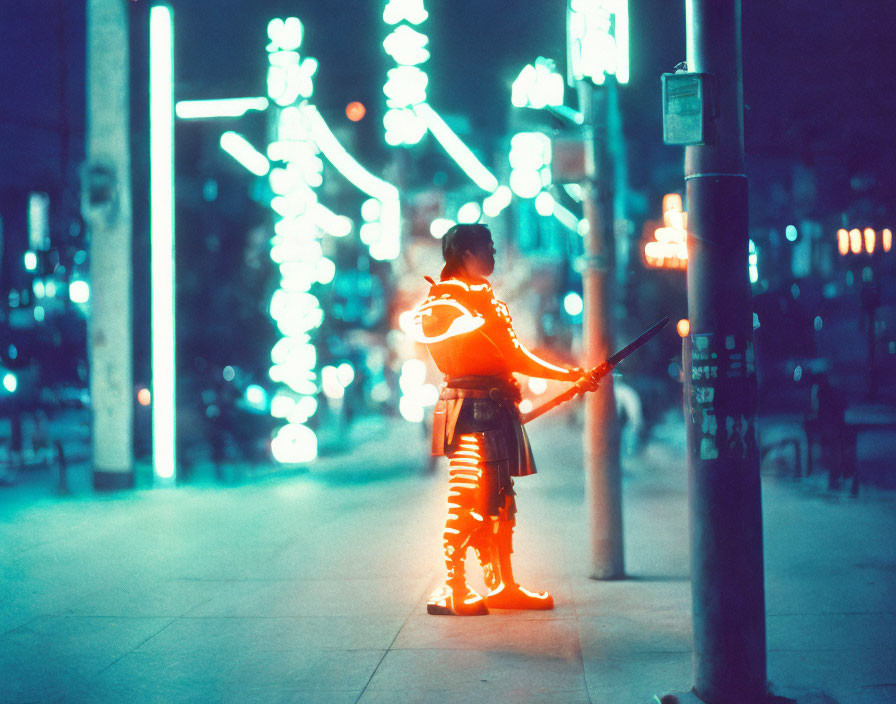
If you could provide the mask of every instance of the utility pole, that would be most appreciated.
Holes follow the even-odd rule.
[[[685,341],[686,414],[690,511],[690,534],[694,645],[694,695],[707,704],[753,704],[767,700],[765,609],[761,493],[755,419],[757,391],[753,353],[751,293],[748,276],[748,194],[744,162],[740,0],[686,0],[688,70],[704,76],[707,128],[701,144],[685,148],[685,173],[688,208],[688,300],[690,335]]]
[[[91,274],[90,312],[88,326],[88,344],[91,409],[93,484],[96,489],[109,490],[133,487],[132,293],[132,265],[131,261],[132,219],[130,173],[128,0],[88,0],[87,7],[87,165],[83,174],[82,193],[82,213],[89,227]]]
[[[615,279],[613,185],[613,170],[608,144],[608,89],[606,85],[597,86],[587,79],[580,79],[577,84],[583,127],[585,155],[585,181],[583,185],[583,207],[588,226],[584,244],[583,295],[584,302],[583,331],[584,365],[592,369],[608,358],[613,344],[612,323],[612,285]],[[620,451],[619,433],[612,379],[608,374],[597,391],[586,395],[584,441],[586,500],[590,541],[590,572],[593,579],[617,579],[624,576]]]

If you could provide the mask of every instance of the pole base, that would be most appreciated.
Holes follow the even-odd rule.
[[[660,695],[655,695],[652,700],[651,704],[707,704],[704,700],[699,698],[692,690],[685,692],[677,692]],[[757,704],[798,704],[798,700],[780,696],[776,696],[769,693],[762,703]]]
[[[132,489],[135,487],[135,479],[133,471],[107,471],[94,469],[93,474],[93,489],[99,492],[107,492]]]
[[[652,700],[651,704],[706,704],[692,691],[686,692],[678,692],[661,695],[655,695]]]

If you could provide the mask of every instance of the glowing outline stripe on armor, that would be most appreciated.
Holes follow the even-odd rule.
[[[520,343],[518,343],[518,347],[524,354],[537,363],[551,369],[568,374],[572,374],[568,369],[562,368],[552,364],[536,356],[529,351]],[[530,376],[536,376],[535,374]]]
[[[418,309],[411,327],[411,337],[417,342],[424,344],[430,344],[442,341],[449,338],[470,332],[477,329],[485,324],[485,318],[475,316],[464,306],[451,299],[446,300],[441,299],[424,304]],[[430,314],[432,309],[438,306],[447,306],[455,308],[461,312],[461,316],[453,320],[445,333],[431,338],[423,332],[421,316],[425,314]]]

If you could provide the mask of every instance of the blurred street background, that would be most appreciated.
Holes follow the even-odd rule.
[[[582,193],[551,160],[579,129],[559,108],[575,114],[576,92],[564,87],[566,8],[546,6],[510,16],[500,3],[430,9],[424,22],[388,24],[374,4],[351,2],[351,23],[335,5],[228,2],[172,4],[174,118],[174,281],[170,285],[176,330],[170,340],[176,401],[166,397],[177,426],[177,483],[189,483],[193,468],[212,461],[226,475],[228,464],[301,464],[343,449],[345,430],[361,419],[403,417],[418,434],[439,379],[425,352],[402,333],[401,315],[419,301],[441,266],[439,237],[452,222],[481,219],[491,227],[499,250],[494,287],[508,303],[520,338],[543,353],[570,362],[582,359]],[[803,433],[823,437],[846,416],[861,445],[892,428],[896,345],[892,255],[883,233],[893,228],[893,92],[882,90],[893,49],[884,32],[890,12],[871,2],[859,8],[824,9],[795,0],[771,8],[746,7],[743,20],[746,168],[750,183],[751,274],[761,416],[794,418]],[[88,103],[88,50],[102,59],[111,43],[89,44],[87,3],[0,3],[8,38],[0,64],[0,211],[2,239],[0,453],[4,482],[22,481],[61,452],[82,459],[90,422],[88,319],[107,315],[91,308],[96,293],[91,252],[105,251],[89,223],[105,210],[109,176],[86,151],[92,119],[101,120],[105,102]],[[681,149],[662,145],[659,75],[685,59],[683,4],[640,0],[628,9],[630,67],[627,83],[617,85],[608,134],[616,164],[613,180],[615,250],[613,331],[620,346],[663,315],[687,319],[685,271],[674,249],[644,251],[664,233],[683,243],[686,225]],[[132,376],[115,398],[131,407],[134,459],[150,463],[152,398],[151,290],[150,237],[149,2],[124,3],[118,26],[98,9],[91,17],[126,40],[131,68],[120,87],[129,97],[130,268],[114,286],[132,291],[131,324],[108,330],[128,358]],[[239,133],[259,156],[276,139],[269,60],[272,18],[299,18],[297,60],[316,60],[312,85],[296,85],[349,153],[349,161],[311,161],[314,200],[332,215],[300,258],[274,239],[287,207],[276,199],[288,169],[257,175],[221,146],[223,133]],[[382,46],[396,25],[417,33],[428,58],[414,66],[425,78],[427,104],[500,187],[488,194],[419,120],[404,132],[385,130],[390,73],[408,49]],[[681,344],[671,329],[619,369],[621,405],[636,447],[668,409],[680,406]],[[370,196],[356,186],[359,170],[400,190],[400,223],[381,219],[385,195]],[[283,265],[314,267],[314,283],[305,296],[284,289]],[[268,109],[237,108],[238,117],[177,117],[231,112],[214,100],[258,95]],[[284,310],[314,322],[301,345],[289,327]],[[893,473],[868,466],[868,480],[894,487]],[[536,381],[526,389],[531,404],[556,391]],[[273,443],[285,424],[300,431]],[[395,3],[394,12],[410,11],[422,3]]]
[[[692,641],[688,576],[687,385],[689,204],[682,145],[663,131],[676,114],[663,99],[662,74],[688,76],[685,1],[542,2],[513,8],[502,2],[247,0],[0,0],[0,442],[0,681],[0,701],[453,701],[634,702],[690,688]],[[763,485],[769,680],[776,694],[816,702],[896,702],[894,655],[896,448],[896,171],[894,7],[869,0],[828,8],[806,0],[743,4],[743,130],[749,205],[746,246],[730,253],[749,281],[757,387],[758,467]],[[437,582],[444,465],[428,455],[430,417],[442,379],[425,350],[407,334],[410,314],[442,267],[441,238],[453,223],[487,223],[498,251],[493,287],[509,307],[519,339],[544,358],[579,365],[596,350],[583,331],[585,319],[606,321],[601,345],[614,352],[665,315],[672,324],[615,370],[613,382],[622,484],[627,581],[588,580],[586,413],[579,402],[564,406],[531,425],[540,474],[521,482],[520,571],[556,593],[556,613],[501,616],[484,624],[426,621],[423,603]],[[560,383],[522,377],[525,412],[563,390]],[[610,295],[597,308],[582,280],[599,269]]]

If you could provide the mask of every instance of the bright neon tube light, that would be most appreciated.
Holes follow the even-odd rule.
[[[188,119],[200,119],[234,117],[240,117],[250,110],[262,111],[268,107],[269,103],[268,99],[263,97],[249,97],[243,98],[179,101],[175,104],[177,118]]]
[[[326,124],[316,107],[309,105],[304,105],[299,109],[309,124],[312,139],[324,155],[342,175],[361,191],[382,201],[398,200],[399,192],[396,187],[380,179],[369,172],[347,152]]]
[[[564,184],[563,187],[567,194],[574,200],[578,203],[581,203],[583,199],[583,191],[581,185],[577,184]]]
[[[553,208],[552,216],[556,219],[563,225],[574,232],[578,233],[579,219],[576,215],[555,201]]]
[[[629,31],[628,0],[620,0],[617,4],[617,9],[614,15],[615,23],[615,27],[614,36],[616,44],[617,59],[616,60],[616,79],[621,84],[627,84],[629,81]]]
[[[429,130],[449,155],[476,185],[488,192],[494,192],[498,187],[498,182],[496,178],[476,157],[473,153],[429,105],[425,103],[413,106],[413,110],[424,122]]]
[[[220,143],[221,148],[228,153],[250,172],[258,176],[264,176],[270,171],[270,163],[265,155],[257,150],[241,135],[231,130],[221,134]]]
[[[319,202],[312,205],[312,213],[315,224],[325,232],[330,235],[336,237],[343,237],[350,234],[353,224],[351,220],[345,216],[339,215],[335,213]]]
[[[174,276],[174,178],[173,152],[174,141],[172,21],[171,10],[165,6],[154,6],[150,13],[150,165],[151,303],[152,425],[154,474],[159,480],[168,481],[174,479],[176,468],[175,323]]]

